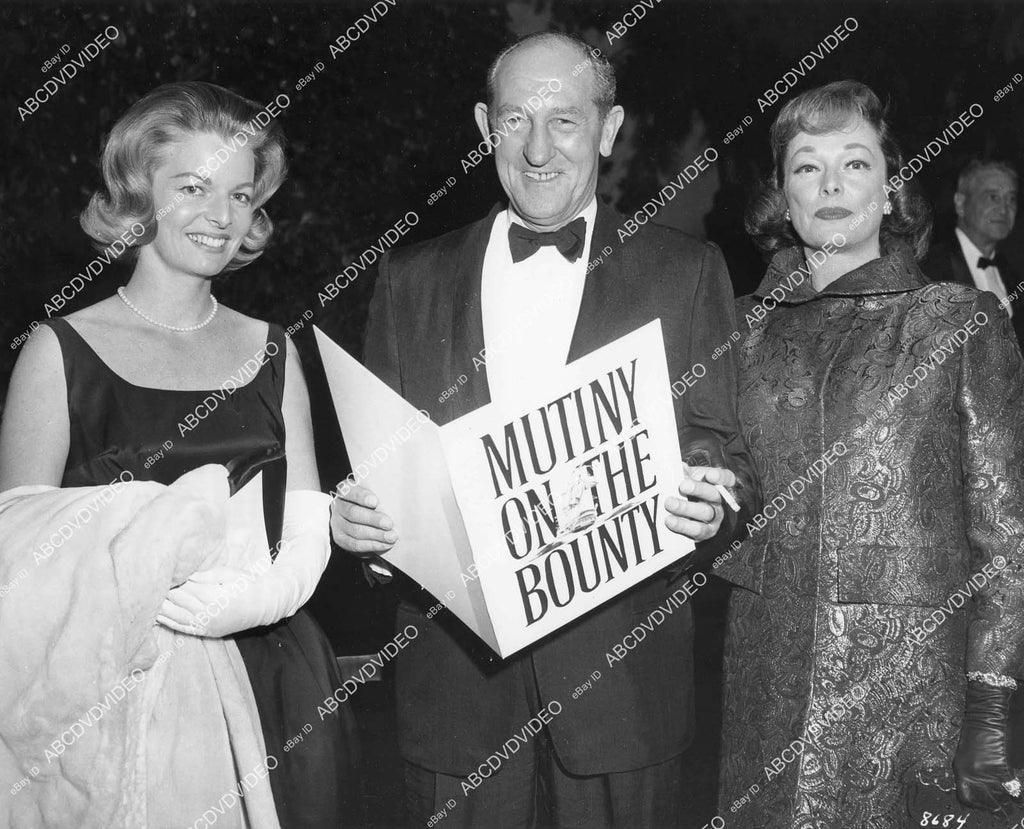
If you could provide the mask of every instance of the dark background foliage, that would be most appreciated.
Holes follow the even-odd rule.
[[[658,217],[721,244],[738,293],[751,291],[759,279],[761,263],[742,231],[742,214],[752,188],[768,170],[767,130],[780,105],[760,112],[757,99],[847,17],[857,18],[858,29],[783,97],[844,77],[862,80],[891,102],[893,119],[908,156],[918,151],[973,102],[984,106],[984,116],[914,179],[934,203],[940,222],[948,226],[956,169],[971,154],[1000,155],[1018,164],[1024,154],[1024,89],[995,102],[993,96],[1024,64],[1024,9],[1019,2],[740,2],[729,0],[657,3],[625,36],[610,43],[605,34],[635,2],[421,2],[402,0],[343,53],[332,59],[328,46],[374,3],[216,2],[59,3],[42,1],[0,4],[0,364],[0,401],[18,352],[13,340],[46,314],[46,302],[96,256],[76,219],[100,181],[98,160],[107,132],[130,103],[160,83],[193,78],[221,84],[263,104],[284,92],[292,99],[281,120],[289,140],[290,178],[267,206],[277,226],[271,246],[256,263],[219,281],[214,292],[232,308],[288,326],[307,309],[351,351],[357,354],[373,281],[364,275],[322,308],[317,291],[410,210],[421,219],[401,243],[430,237],[478,218],[502,195],[489,158],[467,173],[459,163],[478,143],[471,106],[484,95],[484,72],[493,55],[515,36],[548,28],[577,32],[613,58],[628,119],[614,153],[602,170],[601,193],[622,210],[635,211],[707,145],[718,149],[720,160]],[[336,555],[317,595],[315,611],[341,653],[368,653],[391,637],[387,598],[365,587],[352,560]],[[710,819],[713,800],[723,587],[713,582],[694,599],[698,613],[698,749],[691,764],[695,815]],[[387,685],[381,692],[364,691],[358,705],[365,740],[368,810],[389,826],[399,799]],[[40,67],[66,42],[71,57],[110,24],[119,28],[120,37],[23,122],[17,109],[61,64],[44,73]],[[125,268],[111,264],[62,310],[64,314],[107,296],[128,278]],[[319,60],[326,68],[301,91],[294,86]],[[427,200],[451,175],[458,183],[433,206]],[[722,140],[749,114],[753,121],[735,141]]]
[[[796,91],[842,77],[860,78],[892,101],[894,118],[906,149],[914,153],[973,101],[985,106],[985,116],[917,177],[946,213],[955,169],[964,155],[982,151],[1020,159],[1024,132],[1024,95],[1016,91],[997,104],[991,97],[1024,62],[1024,10],[1016,3],[668,2],[657,5],[624,36],[610,44],[604,35],[633,3],[429,3],[401,0],[345,52],[332,59],[328,45],[372,5],[372,0],[328,4],[205,2],[183,3],[15,3],[2,5],[0,135],[5,163],[0,175],[1,380],[8,375],[17,351],[6,346],[35,319],[45,318],[44,303],[95,256],[77,222],[77,214],[100,183],[98,160],[105,136],[120,113],[147,90],[170,80],[201,79],[225,85],[261,103],[287,92],[292,102],[281,119],[290,142],[291,175],[268,206],[276,224],[276,238],[261,260],[218,284],[217,294],[232,307],[287,325],[310,307],[356,352],[372,284],[362,278],[322,309],[316,292],[411,209],[421,221],[403,241],[429,237],[478,217],[501,195],[490,160],[463,174],[459,161],[480,141],[471,118],[471,105],[482,97],[484,70],[494,53],[517,34],[550,27],[577,32],[612,56],[619,73],[619,98],[631,115],[602,182],[603,194],[623,209],[637,209],[708,144],[720,151],[716,177],[678,200],[683,225],[722,244],[740,291],[757,284],[759,264],[742,232],[742,212],[751,187],[767,167],[767,129],[779,106],[759,113],[757,98],[849,15],[860,27],[801,81]],[[58,66],[42,73],[41,64],[66,42],[70,57],[110,24],[121,36],[23,122],[17,108]],[[112,264],[62,311],[73,310],[108,295],[128,274]],[[459,182],[432,207],[426,200],[451,175]],[[729,145],[721,139],[748,114],[754,121]],[[321,59],[326,69],[298,92],[295,85]]]

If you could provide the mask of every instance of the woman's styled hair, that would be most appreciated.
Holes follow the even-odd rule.
[[[801,244],[785,214],[787,208],[784,191],[786,149],[799,132],[817,135],[844,129],[861,120],[876,131],[884,157],[886,179],[891,182],[903,166],[903,157],[886,117],[886,111],[876,94],[864,84],[850,79],[831,83],[801,94],[784,105],[770,130],[773,169],[751,201],[745,217],[746,230],[766,258],[780,249]],[[898,178],[899,189],[890,188],[891,214],[882,216],[879,241],[883,250],[898,242],[908,245],[919,260],[926,254],[931,230],[931,212],[927,203],[910,184]]]
[[[138,223],[146,229],[123,255],[135,258],[139,246],[152,241],[156,237],[158,219],[152,193],[153,175],[169,146],[192,135],[210,132],[228,142],[239,133],[247,139],[243,145],[253,151],[255,161],[252,225],[235,256],[224,270],[233,270],[242,267],[260,256],[272,233],[273,224],[262,206],[283,183],[287,172],[283,133],[276,119],[263,126],[255,119],[263,107],[222,87],[204,82],[191,81],[166,84],[156,88],[132,105],[111,130],[102,154],[102,172],[105,190],[94,194],[79,218],[82,228],[94,241],[96,248],[104,250]]]

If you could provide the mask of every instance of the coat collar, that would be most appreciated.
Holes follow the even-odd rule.
[[[919,267],[910,248],[902,244],[894,244],[885,250],[881,256],[841,276],[819,292],[814,289],[802,247],[791,246],[776,252],[772,258],[764,278],[755,293],[756,297],[765,298],[775,289],[784,293],[781,303],[794,305],[829,296],[864,296],[903,293],[924,287],[929,282]],[[802,282],[794,285],[802,277]]]
[[[453,397],[453,419],[489,403],[490,395],[487,381],[485,355],[481,357],[484,347],[484,338],[481,305],[481,291],[483,263],[493,223],[503,206],[497,202],[485,218],[466,228],[464,237],[456,241],[454,272],[455,276],[455,289],[453,293],[452,322],[447,377],[453,377],[465,372],[471,379],[462,392]]]
[[[629,245],[619,246],[615,231],[624,220],[618,213],[598,199],[598,208],[588,256],[590,270],[585,279],[583,292],[567,359],[571,362],[595,350],[608,342],[608,333],[615,326],[609,327],[622,315],[621,298],[616,295],[620,289],[621,275],[629,252]]]

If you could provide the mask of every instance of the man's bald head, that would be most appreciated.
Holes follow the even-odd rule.
[[[497,77],[503,61],[521,48],[533,45],[546,45],[566,47],[575,51],[578,58],[577,73],[581,74],[589,69],[592,73],[594,101],[602,120],[615,104],[616,84],[614,69],[608,59],[597,49],[593,49],[582,39],[574,35],[555,32],[541,32],[525,36],[500,52],[492,62],[487,72],[487,98],[488,108],[493,112],[495,108]]]

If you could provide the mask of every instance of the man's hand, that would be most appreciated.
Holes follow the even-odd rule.
[[[724,517],[726,507],[717,488],[719,484],[727,488],[735,487],[737,479],[733,472],[725,468],[706,466],[690,466],[678,489],[682,498],[668,498],[664,505],[669,514],[665,519],[665,526],[672,531],[690,538],[697,543],[716,536]]]
[[[398,539],[392,520],[389,516],[377,510],[378,498],[369,488],[341,483],[331,506],[331,528],[334,541],[343,549],[361,558],[371,558],[379,554],[388,552]]]

